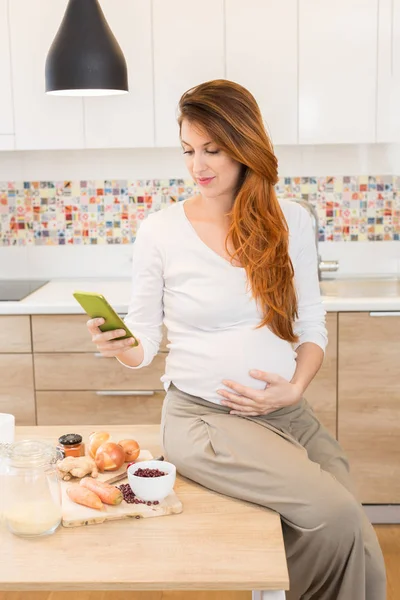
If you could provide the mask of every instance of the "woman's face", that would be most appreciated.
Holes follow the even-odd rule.
[[[208,135],[186,119],[184,119],[181,128],[181,142],[187,167],[191,175],[198,185],[202,195],[207,198],[214,198],[228,195],[234,198],[240,177],[242,165],[230,157],[221,149],[216,144]]]

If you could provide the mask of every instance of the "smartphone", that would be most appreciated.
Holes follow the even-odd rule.
[[[133,347],[139,346],[139,342],[130,331],[124,322],[119,316],[108,302],[103,295],[93,292],[76,291],[72,294],[78,302],[89,316],[92,318],[103,318],[106,322],[98,327],[103,332],[118,329],[123,329],[126,333],[125,335],[114,339],[118,340],[132,337],[135,341]]]

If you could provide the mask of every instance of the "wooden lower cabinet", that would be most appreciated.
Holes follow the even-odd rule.
[[[96,347],[92,340],[86,325],[89,318],[87,315],[67,315],[69,314],[55,315],[32,315],[32,330],[33,352],[50,352],[54,353],[65,352],[92,352],[96,351]],[[163,352],[168,350],[167,345],[167,331],[165,326],[162,327],[163,335],[159,351]],[[0,348],[1,346],[1,334],[0,336]],[[125,315],[121,314],[122,319]]]
[[[327,313],[326,326],[328,333],[328,344],[322,366],[314,379],[306,390],[305,397],[312,407],[316,415],[324,426],[328,429],[335,438],[337,437],[337,329],[338,313]]]
[[[164,372],[167,345],[167,330],[163,326],[163,337],[159,352],[148,367],[140,369],[130,369],[121,364],[114,358],[104,358],[97,350],[86,327],[87,315],[32,315],[32,333],[35,369],[37,417],[39,425],[80,425],[89,424],[98,425],[135,423],[148,424],[160,423],[162,405],[165,394],[160,379]]]
[[[15,415],[16,425],[36,425],[34,381],[33,374],[32,354],[0,354],[0,412],[9,413]]]
[[[156,390],[162,388],[161,377],[164,371],[166,353],[158,353],[149,366],[138,369],[131,369],[123,365],[113,357],[108,359],[96,353],[35,353],[35,373],[36,389],[41,391],[48,390]]]
[[[37,411],[37,425],[63,425],[67,426],[86,425],[151,424],[159,424],[161,420],[161,414],[162,404],[166,393],[161,390],[157,390],[148,395],[137,393],[126,395],[115,395],[111,392],[100,395],[94,391],[38,391],[36,395]]]
[[[149,366],[139,369],[130,369],[121,364],[114,358],[107,358],[94,353],[35,353],[35,370],[37,417],[39,425],[82,425],[86,424],[103,425],[135,423],[140,424],[152,424],[161,422],[161,408],[165,393],[160,379],[164,372],[166,352],[157,354]]]
[[[0,353],[28,353],[32,352],[30,319],[29,315],[2,315],[0,318]]]
[[[360,501],[366,504],[400,503],[400,313],[392,313],[393,317],[364,313],[339,313],[339,365],[338,396],[338,438],[350,461],[351,471],[356,484]]]

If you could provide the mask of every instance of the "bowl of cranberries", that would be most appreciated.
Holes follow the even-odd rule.
[[[129,485],[132,491],[138,499],[152,502],[156,501],[160,502],[170,494],[174,487],[176,476],[176,467],[171,463],[165,461],[151,460],[147,460],[138,462],[129,466],[127,472]]]

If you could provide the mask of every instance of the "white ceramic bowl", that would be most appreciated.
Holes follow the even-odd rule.
[[[165,461],[151,460],[140,461],[130,466],[127,471],[129,484],[134,494],[140,499],[146,501],[161,501],[169,495],[173,489],[176,478],[176,467],[171,463]],[[153,469],[158,469],[168,474],[158,477],[144,477],[133,475],[137,470],[146,468]]]

